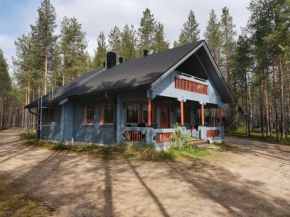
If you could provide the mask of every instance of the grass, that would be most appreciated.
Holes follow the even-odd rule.
[[[53,210],[45,205],[39,201],[31,198],[28,198],[23,192],[21,193],[18,188],[11,183],[9,183],[5,181],[4,182],[2,177],[0,183],[0,216],[18,217],[29,216],[51,216]]]
[[[262,138],[262,135],[260,131],[259,130],[255,130],[251,131],[251,136],[249,137],[246,133],[244,129],[238,129],[234,131],[229,135],[225,129],[225,135],[228,136],[232,136],[240,138],[248,139],[257,141],[261,141],[271,143],[281,144],[286,145],[290,145],[290,137],[285,138],[282,140],[279,139],[279,142],[277,142],[277,135],[274,131],[272,134],[272,136],[266,136],[266,134],[264,134],[264,138]]]
[[[2,127],[1,126],[0,131],[7,130],[9,128],[7,127]]]
[[[39,141],[35,140],[35,134],[31,133],[24,133],[20,135],[24,145],[29,146],[33,146],[47,149],[51,150],[55,150],[68,151],[78,153],[84,153],[93,154],[107,159],[132,160],[157,161],[171,161],[180,160],[184,159],[184,154],[188,157],[204,157],[210,155],[209,151],[200,149],[193,147],[185,147],[179,148],[173,145],[169,150],[163,151],[157,151],[153,144],[146,144],[128,143],[114,144],[106,146],[94,145],[95,144],[79,145],[66,145],[62,143],[53,142],[45,141]]]

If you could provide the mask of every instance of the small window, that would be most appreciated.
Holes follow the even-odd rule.
[[[104,124],[113,124],[114,120],[114,108],[112,103],[104,103],[106,104],[102,104],[101,111],[101,123]]]
[[[139,104],[127,104],[127,123],[139,123]]]
[[[188,108],[184,108],[184,123],[190,123],[190,109]],[[181,112],[179,107],[176,111],[176,121],[177,123],[181,123]]]
[[[84,115],[83,119],[84,117],[83,122],[85,124],[93,124],[94,122],[95,110],[95,106],[93,105],[85,105],[84,108]]]
[[[151,117],[152,123],[156,123],[156,107],[155,105],[151,105]],[[147,124],[148,122],[148,105],[143,105],[143,122],[144,120]]]
[[[52,108],[48,108],[47,111],[47,120],[52,120],[53,118],[53,109]]]

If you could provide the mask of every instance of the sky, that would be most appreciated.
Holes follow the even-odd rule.
[[[144,9],[149,8],[154,15],[156,21],[161,22],[164,26],[166,38],[172,47],[173,42],[178,39],[183,24],[187,19],[190,10],[193,10],[200,29],[200,38],[203,39],[203,35],[209,18],[209,14],[212,8],[220,19],[222,7],[228,7],[238,33],[241,33],[241,28],[246,26],[249,15],[248,7],[250,0],[123,0],[121,1],[115,0],[50,0],[56,9],[57,21],[56,35],[60,33],[60,24],[64,16],[77,18],[78,22],[82,24],[82,28],[86,35],[88,42],[88,53],[92,56],[97,46],[97,37],[102,30],[106,36],[115,25],[122,29],[127,24],[134,25],[136,30],[139,26]],[[27,34],[30,30],[30,24],[35,24],[37,16],[37,10],[40,6],[41,0],[0,0],[0,46],[10,66],[10,73],[12,73],[12,56],[15,56],[15,40],[23,34]]]

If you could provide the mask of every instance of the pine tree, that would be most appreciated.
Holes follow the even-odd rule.
[[[158,22],[155,28],[154,35],[154,41],[153,39],[152,49],[154,53],[162,51],[169,49],[169,44],[168,39],[166,42],[165,38],[164,29],[164,25],[163,25],[159,22]]]
[[[1,76],[0,83],[0,109],[1,107],[0,114],[0,128],[8,126],[7,125],[7,115],[8,100],[8,96],[11,90],[11,85],[12,87],[11,79],[8,70],[8,65],[1,49],[0,50],[0,78]]]
[[[153,43],[154,39],[154,34],[156,22],[154,18],[154,16],[148,8],[145,8],[147,9],[143,12],[143,16],[141,19],[140,24],[140,28],[138,29],[139,41],[139,55],[142,55],[142,51],[145,49],[149,51],[147,52],[151,52],[152,50]]]
[[[221,49],[222,41],[222,33],[220,27],[220,22],[219,22],[215,13],[214,10],[211,10],[210,14],[210,18],[207,25],[206,30],[204,34],[204,37],[215,60],[218,66],[219,66],[220,62]]]
[[[137,54],[136,49],[137,43],[136,30],[135,30],[133,25],[130,26],[130,27],[126,24],[121,34],[121,55],[126,61],[131,60],[135,58]]]
[[[225,6],[222,10],[221,24],[222,36],[222,48],[223,62],[221,65],[221,69],[224,76],[227,80],[227,84],[228,84],[230,90],[235,93],[235,91],[232,80],[233,66],[233,55],[235,46],[235,42],[234,37],[236,35],[236,31],[234,30],[235,26],[233,23],[232,17],[230,16],[228,7],[227,9]],[[226,107],[227,113],[227,117],[229,125],[228,130],[230,135],[231,131],[231,130],[234,126],[236,120],[233,120],[236,111],[233,108],[233,106],[228,106]]]
[[[251,125],[250,118],[251,120],[250,97],[250,80],[252,76],[253,58],[253,53],[250,40],[245,33],[239,36],[239,37],[233,58],[233,72],[234,70],[233,76],[237,83],[239,83],[235,97],[235,99],[240,106],[241,104],[245,111],[245,120],[246,132],[248,136],[250,136],[251,130]]]
[[[86,33],[82,31],[81,26],[74,17],[70,19],[65,16],[62,22],[61,37],[61,47],[63,54],[64,58],[63,75],[63,86],[65,82],[66,72],[68,72],[69,77],[67,80],[69,81],[74,80],[78,76],[86,72],[86,67],[87,53],[86,55],[87,42],[85,38]]]
[[[118,56],[120,55],[121,45],[121,34],[120,29],[116,26],[115,25],[114,29],[111,30],[108,37],[108,42],[109,50],[116,52]]]
[[[40,57],[43,64],[44,76],[44,83],[48,82],[47,81],[48,73],[49,69],[48,68],[50,64],[49,63],[51,56],[51,50],[53,46],[57,39],[57,37],[53,35],[54,32],[57,25],[56,24],[56,15],[54,6],[50,3],[50,0],[43,0],[39,9],[38,10],[38,17],[35,25],[31,25],[32,33],[33,37],[34,37],[37,44],[39,54],[38,56]],[[45,85],[44,92],[45,95],[47,91],[47,90]]]
[[[95,51],[95,55],[93,60],[95,69],[98,69],[103,67],[103,62],[107,61],[106,60],[107,49],[106,40],[105,36],[103,32],[101,32],[98,37],[97,42],[98,45],[96,50]]]
[[[195,42],[199,40],[199,35],[200,31],[198,28],[199,24],[197,22],[194,14],[192,10],[191,10],[188,16],[188,17],[187,21],[183,24],[183,28],[179,37],[178,44],[179,46],[182,45]]]
[[[221,26],[222,34],[222,52],[224,60],[223,67],[224,76],[227,78],[227,82],[230,89],[232,88],[232,54],[234,53],[235,43],[234,37],[237,35],[236,31],[234,30],[235,26],[233,23],[233,20],[229,13],[229,9],[225,6],[222,10]]]

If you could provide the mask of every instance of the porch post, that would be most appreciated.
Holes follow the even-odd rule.
[[[219,125],[222,126],[222,108],[219,108]]]
[[[148,98],[148,127],[151,127],[151,100],[152,99]]]
[[[180,101],[180,105],[181,119],[181,126],[184,126],[184,112],[183,101]]]
[[[201,125],[204,126],[204,104],[201,104]]]

